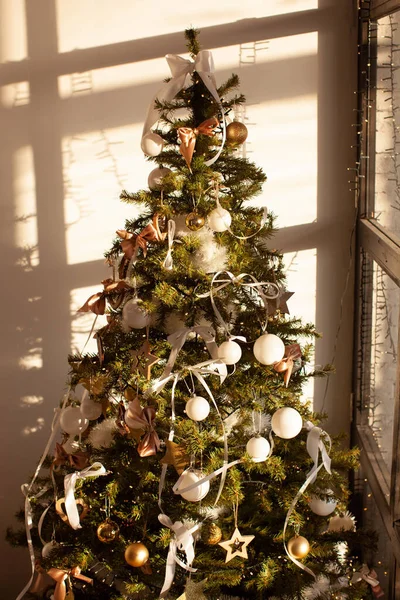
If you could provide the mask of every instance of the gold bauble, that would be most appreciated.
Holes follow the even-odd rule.
[[[205,220],[203,216],[199,215],[197,212],[193,211],[186,216],[185,222],[187,227],[192,231],[197,231],[201,229],[204,225],[205,224]]]
[[[226,131],[226,140],[228,144],[234,146],[243,144],[246,140],[248,135],[248,131],[246,126],[242,123],[237,121],[233,121],[227,126]]]
[[[149,554],[148,550],[144,544],[140,543],[132,543],[126,548],[124,556],[126,561],[130,566],[137,567],[141,567],[147,562],[149,558]]]
[[[221,541],[222,537],[222,532],[220,528],[216,524],[212,523],[207,523],[202,526],[201,534],[201,538],[203,542],[209,545],[216,545]]]
[[[305,537],[301,536],[295,536],[288,540],[287,546],[289,554],[296,559],[300,559],[305,557],[309,553],[310,547],[309,543]]]
[[[100,541],[104,543],[109,543],[117,539],[119,535],[119,528],[118,524],[109,519],[100,524],[97,529],[97,536]]]

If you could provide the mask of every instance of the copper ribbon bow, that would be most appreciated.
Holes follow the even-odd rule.
[[[206,135],[211,137],[214,133],[214,129],[220,124],[216,117],[212,117],[201,123],[198,127],[194,128],[182,127],[178,128],[178,135],[181,141],[180,148],[180,154],[184,157],[188,167],[190,168],[197,137],[200,134]]]
[[[124,281],[116,281],[110,278],[109,278],[102,281],[104,288],[102,292],[99,292],[90,296],[83,306],[79,308],[77,312],[88,312],[90,311],[97,315],[104,315],[106,306],[106,296],[114,292],[119,292],[131,289],[129,285]]]
[[[138,453],[141,457],[145,457],[155,455],[160,448],[160,440],[158,435],[154,428],[154,421],[156,414],[154,407],[148,407],[142,408],[138,398],[136,398],[129,403],[127,414],[127,421],[128,427],[131,421],[136,429],[140,428],[144,430],[145,434],[138,444],[137,449]]]
[[[56,585],[53,596],[54,600],[65,600],[66,596],[66,581],[69,575],[81,580],[85,581],[90,584],[93,584],[93,580],[81,574],[81,569],[77,565],[68,572],[58,568],[52,568],[48,571],[48,575],[56,581]]]
[[[87,454],[81,451],[79,451],[73,454],[68,454],[60,443],[56,443],[54,460],[53,461],[52,468],[57,471],[60,466],[68,463],[77,470],[81,470],[87,466],[89,462],[89,458]]]
[[[135,260],[137,256],[139,248],[141,248],[143,252],[143,256],[146,257],[147,253],[147,242],[161,241],[165,240],[167,234],[161,232],[158,221],[160,216],[156,213],[153,217],[152,222],[147,225],[139,234],[132,233],[125,230],[117,230],[117,235],[122,239],[121,244],[122,250],[125,256],[129,260]]]
[[[274,368],[278,373],[284,373],[284,382],[286,387],[287,387],[292,373],[294,364],[294,360],[301,357],[301,350],[299,344],[296,343],[285,347],[285,354],[283,359],[279,361],[274,364]]]

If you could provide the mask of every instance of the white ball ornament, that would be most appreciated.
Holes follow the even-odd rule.
[[[225,209],[221,208],[215,208],[208,216],[208,225],[212,231],[217,232],[221,232],[226,231],[230,227],[231,223],[231,216],[229,212]]]
[[[190,398],[186,404],[185,410],[189,418],[195,421],[201,421],[205,419],[208,415],[210,411],[210,406],[208,401],[204,398],[200,396],[194,396]]]
[[[218,357],[227,365],[232,365],[237,363],[240,359],[242,355],[242,351],[240,345],[232,340],[223,342],[218,349]]]
[[[178,489],[178,493],[186,500],[193,502],[197,502],[201,500],[208,494],[210,487],[209,481],[200,484],[196,487],[182,494],[179,490],[182,490],[191,485],[200,481],[204,478],[204,474],[201,471],[193,469],[188,469],[182,473]]]
[[[102,414],[103,410],[102,405],[98,402],[93,401],[89,396],[85,396],[82,401],[80,408],[82,416],[89,420],[95,420],[99,418]]]
[[[54,540],[52,540],[44,545],[42,549],[42,557],[46,559],[47,558],[50,556],[51,552],[59,546],[59,544]]]
[[[171,170],[167,168],[156,168],[149,173],[148,180],[148,186],[151,190],[155,190],[160,189],[163,185],[163,178],[171,172]]]
[[[164,144],[164,140],[157,134],[152,132],[150,132],[144,135],[141,142],[141,148],[144,153],[148,156],[158,156],[162,152]]]
[[[62,410],[60,420],[60,426],[64,432],[70,435],[77,435],[81,433],[86,430],[90,422],[83,416],[79,407],[71,407],[71,406]]]
[[[151,319],[151,315],[144,310],[140,307],[141,301],[137,298],[130,299],[124,306],[122,313],[122,323],[125,328],[140,329],[150,325]]]
[[[334,497],[328,496],[325,498],[321,498],[315,495],[312,495],[309,501],[309,505],[312,512],[317,515],[326,517],[336,510],[337,502]]]
[[[262,462],[266,460],[269,454],[270,450],[270,444],[266,438],[259,436],[255,436],[248,441],[246,447],[247,452],[254,462]]]
[[[285,348],[284,344],[280,338],[273,334],[265,333],[254,342],[253,352],[256,359],[262,364],[267,365],[271,365],[279,361],[283,358],[285,352]]]
[[[290,407],[284,407],[277,410],[273,415],[271,421],[271,426],[274,433],[279,437],[286,439],[294,438],[301,431],[303,423],[302,418],[298,411]]]

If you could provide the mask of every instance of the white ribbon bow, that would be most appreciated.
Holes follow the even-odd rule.
[[[166,270],[171,271],[173,267],[172,251],[175,233],[176,228],[176,224],[174,220],[170,219],[168,222],[168,251],[165,259],[163,263],[163,266]]]
[[[319,452],[321,452],[322,463],[328,473],[331,474],[331,460],[329,456],[329,453],[331,449],[331,440],[329,435],[325,431],[309,422],[306,423],[306,428],[310,429],[307,438],[307,442],[306,444],[307,450],[314,463],[312,468],[307,475],[307,479],[311,477],[310,483],[314,483],[316,479],[318,470],[318,466]],[[322,438],[325,438],[329,449],[327,450]]]
[[[64,479],[65,503],[65,508],[69,523],[72,528],[76,530],[81,528],[79,515],[74,495],[76,483],[78,479],[85,479],[89,477],[95,477],[108,474],[105,468],[100,462],[96,462],[79,472],[76,472],[66,475]]]
[[[218,158],[224,145],[226,138],[226,132],[224,112],[221,101],[218,94],[216,82],[214,74],[215,70],[213,58],[211,51],[207,50],[202,50],[197,55],[194,61],[182,57],[178,55],[168,54],[165,56],[171,71],[172,77],[157,93],[151,102],[148,109],[143,129],[142,138],[151,131],[152,128],[159,118],[159,112],[155,105],[155,101],[164,102],[171,101],[179,92],[184,87],[187,76],[196,71],[211,94],[219,106],[222,113],[223,121],[223,137],[221,145],[217,154],[211,159],[204,163],[208,166],[212,165]]]
[[[379,585],[379,580],[375,579],[376,575],[375,571],[369,569],[368,564],[363,564],[362,568],[357,572],[354,573],[351,580],[351,584],[358,583],[363,580],[367,582],[371,587],[375,587]],[[371,576],[372,573],[375,577]]]
[[[162,525],[172,530],[175,533],[170,542],[166,566],[165,580],[160,595],[161,598],[170,588],[174,579],[176,564],[179,564],[181,567],[190,572],[195,572],[198,570],[191,567],[195,557],[193,533],[199,529],[201,525],[200,523],[195,524],[193,527],[189,528],[180,521],[172,522],[170,518],[164,514],[160,514],[158,518]],[[177,555],[178,550],[181,552],[185,552],[187,561],[185,564]]]

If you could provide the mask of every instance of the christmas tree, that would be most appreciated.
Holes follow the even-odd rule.
[[[283,259],[269,241],[274,231],[274,216],[247,203],[260,193],[267,176],[236,151],[247,135],[245,124],[229,120],[233,108],[245,103],[236,74],[218,87],[214,78],[211,52],[200,50],[197,30],[185,31],[191,59],[167,55],[172,74],[150,105],[143,132],[142,150],[157,166],[149,175],[149,189],[121,194],[121,200],[141,206],[142,215],[125,223],[105,256],[113,274],[80,310],[107,317],[107,325],[95,331],[98,353],[70,355],[70,378],[48,445],[26,492],[25,519],[34,576],[20,597],[65,599],[180,598],[192,599],[255,598],[364,598],[369,588],[378,588],[371,575],[353,574],[353,559],[365,540],[346,509],[349,499],[347,471],[357,466],[357,450],[343,450],[340,436],[332,441],[322,427],[323,415],[318,415],[301,399],[302,387],[312,377],[329,375],[331,365],[314,372],[310,367],[315,327],[289,315]],[[24,532],[8,531],[11,543],[23,543]],[[64,438],[56,440],[59,425]]]

